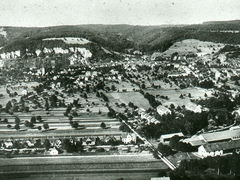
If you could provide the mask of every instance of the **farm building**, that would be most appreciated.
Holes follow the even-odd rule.
[[[235,137],[240,137],[240,129],[238,128],[231,128],[233,129],[223,131],[207,133],[204,133],[199,135],[195,135],[190,138],[184,139],[183,141],[184,143],[188,143],[193,146],[196,147],[198,147],[205,144],[210,143],[224,142],[229,141],[235,139],[237,138]]]
[[[240,140],[238,139],[239,140],[234,140],[226,142],[224,142],[214,143],[201,145],[198,149],[198,154],[201,156],[205,157],[209,156],[213,156],[222,155],[227,153],[231,153],[235,151],[239,152],[240,150]]]
[[[161,135],[161,136],[159,140],[161,143],[169,143],[170,139],[174,136],[178,136],[182,138],[183,137],[184,137],[183,133],[181,132],[177,133],[176,133]]]

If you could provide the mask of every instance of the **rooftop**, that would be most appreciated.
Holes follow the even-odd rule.
[[[240,147],[240,140],[232,140],[234,141],[226,142],[215,143],[207,144],[203,145],[203,146],[206,150],[208,152],[212,152],[222,150],[226,150],[238,148]]]

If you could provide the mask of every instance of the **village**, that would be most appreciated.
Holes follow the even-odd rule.
[[[118,158],[141,157],[148,158],[147,162],[139,161],[141,165],[154,168],[165,163],[165,171],[184,168],[195,160],[202,161],[209,158],[239,155],[240,143],[240,115],[239,104],[240,100],[239,87],[240,78],[238,74],[240,67],[237,46],[203,42],[196,40],[186,40],[173,44],[166,52],[147,55],[140,51],[131,51],[117,55],[117,59],[112,58],[96,61],[92,58],[94,52],[83,46],[92,42],[82,38],[74,38],[66,37],[57,40],[74,43],[75,47],[62,48],[58,47],[50,48],[43,48],[43,52],[37,49],[34,54],[27,49],[23,57],[19,51],[1,54],[0,65],[0,148],[0,157],[4,159],[9,158],[33,158],[40,157],[44,158],[59,157],[63,158],[72,157],[112,157],[112,169],[120,163]],[[117,53],[102,49],[106,53],[114,57]],[[230,172],[229,168],[223,165],[221,172]],[[140,164],[131,161],[135,168]],[[95,166],[103,167],[101,163]],[[4,167],[6,172],[10,170]],[[127,163],[121,165],[126,167]],[[44,41],[51,41],[51,38]]]
[[[9,154],[35,154],[39,152],[52,155],[77,152],[112,152],[112,154],[126,152],[134,153],[148,151],[147,146],[120,122],[125,120],[144,137],[155,139],[154,144],[159,138],[162,143],[166,144],[165,137],[169,140],[180,133],[181,142],[193,146],[196,151],[199,146],[197,156],[219,155],[226,151],[238,150],[238,124],[239,111],[236,106],[230,108],[225,106],[215,109],[205,104],[209,99],[213,99],[218,96],[226,96],[228,101],[237,101],[239,96],[238,89],[238,62],[236,58],[232,60],[230,54],[193,54],[189,53],[185,54],[176,53],[165,55],[169,52],[165,52],[160,60],[155,53],[151,56],[141,55],[141,52],[135,52],[131,55],[124,55],[122,60],[103,63],[90,63],[88,60],[91,54],[86,48],[84,54],[81,48],[69,48],[77,55],[69,56],[67,65],[59,62],[54,57],[65,52],[54,49],[55,56],[46,56],[45,65],[34,59],[30,53],[27,59],[20,60],[17,56],[11,57],[1,54],[1,77],[3,81],[1,88],[1,152]],[[169,123],[169,127],[156,129],[151,129],[151,124],[165,124]],[[200,121],[184,120],[197,114],[201,116]],[[216,45],[205,45],[210,49],[219,50],[224,46]],[[207,133],[212,137],[216,135],[220,139],[208,140]],[[73,38],[72,41],[77,41],[81,44],[89,42]],[[190,137],[200,131],[205,133]],[[179,126],[175,127],[172,122],[178,122]],[[45,50],[45,54],[54,52]],[[223,120],[218,120],[223,117],[228,117]],[[187,122],[185,125],[180,123]],[[39,56],[40,52],[35,55]]]

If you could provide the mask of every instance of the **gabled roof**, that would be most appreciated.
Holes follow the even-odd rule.
[[[174,133],[161,135],[160,139],[161,138],[163,139],[170,138],[171,138],[176,135],[182,137],[184,136],[182,132],[177,132],[179,133]]]

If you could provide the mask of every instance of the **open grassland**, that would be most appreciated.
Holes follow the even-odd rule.
[[[164,105],[168,105],[173,104],[179,106],[186,105],[186,104],[191,102],[191,99],[205,99],[205,92],[207,95],[207,97],[210,97],[212,93],[212,90],[209,90],[201,88],[188,88],[184,89],[180,89],[176,90],[171,89],[167,90],[168,89],[150,90],[145,91],[155,96],[159,95],[160,96],[168,96],[169,100],[159,98],[163,104]],[[183,98],[180,98],[181,93],[183,96]],[[191,96],[190,98],[189,96],[189,92]]]
[[[218,51],[222,48],[223,48],[224,44],[218,43],[209,42],[197,40],[195,39],[187,39],[182,41],[174,43],[170,48],[163,53],[163,55],[167,55],[169,56],[174,53],[177,52],[178,52],[179,55],[182,55],[190,53],[210,54],[213,52],[215,52],[214,53]]]
[[[148,100],[144,98],[144,97],[141,93],[137,92],[127,92],[119,93],[115,92],[113,93],[108,93],[106,94],[109,98],[111,102],[115,102],[119,104],[123,103],[127,105],[128,105],[130,101],[131,102],[139,107],[146,109],[149,109],[151,106],[148,101]]]

